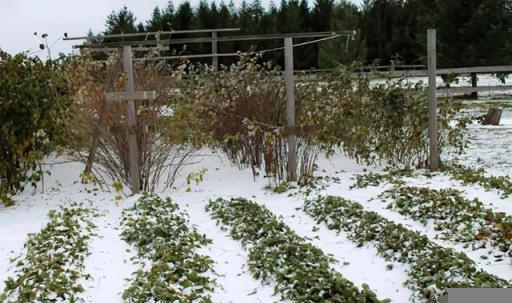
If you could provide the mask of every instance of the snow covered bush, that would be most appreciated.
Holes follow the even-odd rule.
[[[123,230],[122,238],[137,248],[137,255],[136,260],[141,264],[141,268],[135,272],[130,285],[123,293],[124,301],[130,303],[161,302],[177,302],[181,303],[194,302],[208,303],[212,302],[210,296],[215,286],[215,280],[210,276],[213,272],[213,261],[210,257],[197,253],[198,249],[211,243],[204,235],[199,233],[190,223],[186,215],[179,211],[177,204],[173,203],[170,198],[162,199],[155,195],[150,196],[146,194],[139,199],[134,207],[124,211],[122,221]]]
[[[50,211],[48,216],[50,220],[46,226],[38,233],[30,235],[24,246],[25,250],[24,254],[13,260],[17,266],[16,276],[6,280],[4,294],[0,293],[0,302],[35,303],[60,302],[84,302],[78,295],[84,291],[80,280],[90,279],[89,275],[84,272],[84,260],[89,253],[88,242],[94,234],[95,225],[91,222],[90,217],[93,213],[92,209],[78,208],[63,208],[59,211]]]
[[[316,247],[298,235],[267,209],[257,203],[241,198],[235,198],[228,200],[219,199],[210,201],[206,209],[222,228],[230,231],[232,237],[242,242],[249,252],[249,268],[255,278],[265,282],[272,281],[276,283],[275,292],[280,294],[283,300],[305,303],[311,303],[330,302],[334,303],[351,302],[357,303],[388,302],[388,300],[379,300],[367,285],[363,285],[363,289],[358,289],[353,283],[331,268],[330,264],[333,260]]]
[[[0,200],[7,204],[12,204],[11,196],[24,189],[25,183],[31,183],[34,187],[42,179],[44,173],[40,165],[43,158],[50,153],[58,142],[62,142],[62,133],[69,116],[70,99],[67,97],[65,79],[61,70],[61,60],[43,63],[38,57],[30,58],[25,54],[10,55],[0,50],[0,192]]]

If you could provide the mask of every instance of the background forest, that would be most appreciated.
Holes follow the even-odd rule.
[[[357,30],[358,34],[354,40],[337,39],[317,45],[296,48],[295,65],[296,69],[331,67],[337,62],[346,63],[357,61],[367,64],[424,64],[426,31],[429,27],[438,29],[438,63],[440,67],[456,67],[482,65],[511,64],[512,58],[512,1],[508,0],[365,0],[360,7],[347,0],[310,0],[282,0],[264,7],[260,0],[242,1],[239,6],[231,2],[213,2],[202,0],[197,7],[186,1],[176,5],[171,1],[164,7],[156,7],[149,20],[138,20],[127,6],[107,16],[104,34],[208,28],[241,27],[241,34],[258,34],[315,31],[344,30]],[[257,41],[257,46],[252,42],[221,43],[219,52],[230,52],[265,49],[280,46],[282,41]],[[174,53],[209,53],[211,48],[207,43],[202,45],[172,46]],[[273,52],[265,55],[265,59],[282,65],[282,52]],[[234,58],[219,58],[223,64],[234,62]],[[174,35],[173,37],[185,37],[185,35]]]

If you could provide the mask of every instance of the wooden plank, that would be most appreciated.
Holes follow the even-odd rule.
[[[424,77],[428,76],[428,70],[409,70],[377,71],[361,72],[356,72],[351,74],[352,78],[356,78],[360,76],[365,76],[370,79],[389,78],[396,78],[419,77]],[[436,75],[461,74],[470,74],[472,73],[483,74],[507,72],[512,72],[512,66],[491,66],[487,67],[474,67],[458,68],[454,68],[436,69]]]
[[[357,78],[363,76],[367,77],[370,79],[394,78],[398,78],[419,77],[424,77],[428,76],[428,70],[395,70],[393,71],[383,71],[361,72],[355,72],[351,74],[351,78]]]
[[[246,55],[248,55],[248,53],[241,52],[237,52],[235,53],[225,53],[209,54],[179,55],[171,56],[149,57],[135,58],[132,60],[137,61],[157,61],[161,60],[188,59],[200,58],[223,57],[238,57]]]
[[[290,36],[284,39],[285,53],[285,75],[286,93],[287,127],[295,127],[295,112],[294,79],[293,44],[293,40]],[[288,150],[288,181],[297,182],[297,170],[296,147],[296,137],[294,134],[290,134],[287,138]]]
[[[434,171],[439,169],[438,137],[437,130],[437,107],[436,84],[436,68],[437,64],[436,59],[436,29],[428,29],[427,34],[428,62],[428,124],[429,144],[430,146],[429,151],[430,169]]]
[[[295,135],[295,136],[306,137],[311,134],[317,132],[322,129],[320,125],[295,125],[297,126],[287,127],[283,127],[278,129],[278,132],[284,136]]]
[[[475,67],[453,68],[449,68],[439,69],[437,72],[438,75],[455,74],[459,74],[482,73],[489,73],[508,72],[512,72],[512,65],[506,65],[504,66],[483,66]]]
[[[126,114],[128,130],[129,165],[132,194],[138,194],[140,191],[140,182],[139,159],[137,137],[136,131],[137,121],[135,102],[135,99],[128,99]],[[123,65],[126,76],[125,88],[128,96],[131,96],[134,92],[134,84],[131,46],[124,46],[123,51]]]
[[[168,47],[157,46],[153,47],[134,47],[133,46],[132,51],[142,51],[140,52],[147,51],[168,51],[171,49]],[[114,52],[119,51],[119,48],[118,47],[114,47],[112,48],[104,48],[94,49],[97,51],[105,52],[109,53],[110,52]]]
[[[216,41],[220,42],[241,41],[268,40],[285,39],[283,38],[289,37],[298,39],[305,38],[315,38],[332,36],[337,35],[353,35],[355,31],[329,31],[325,32],[313,32],[299,33],[277,34],[244,35],[218,37]],[[82,49],[91,48],[118,47],[126,45],[145,45],[168,44],[180,44],[203,43],[210,43],[213,41],[212,37],[198,37],[194,38],[187,38],[163,40],[126,41],[122,42],[97,43],[78,45],[72,47]]]
[[[107,92],[105,95],[105,99],[109,102],[114,101],[147,100],[152,100],[157,98],[157,92],[155,91],[137,91],[131,92],[125,91],[123,92]]]
[[[490,86],[468,87],[458,87],[442,88],[438,88],[437,91],[438,94],[444,94],[465,93],[481,92],[500,91],[512,91],[512,85],[503,85],[499,86]]]
[[[200,33],[225,32],[229,32],[240,31],[240,28],[220,28],[218,29],[204,29],[182,30],[163,31],[153,32],[135,33],[119,34],[106,35],[92,36],[87,36],[75,37],[63,38],[63,41],[78,40],[101,40],[111,38],[119,38],[136,37],[140,37],[157,36],[177,34],[193,34]]]

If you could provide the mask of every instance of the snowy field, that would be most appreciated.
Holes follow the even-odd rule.
[[[268,181],[262,177],[254,179],[249,169],[240,171],[229,163],[223,156],[204,151],[198,163],[187,167],[176,184],[176,189],[158,194],[164,197],[171,197],[189,217],[200,233],[213,241],[201,249],[201,253],[210,256],[214,262],[214,276],[217,282],[212,296],[213,302],[281,302],[279,294],[275,294],[272,282],[264,284],[252,277],[248,265],[248,254],[239,241],[230,237],[229,232],[218,227],[205,208],[209,200],[219,198],[244,197],[262,204],[279,217],[299,235],[334,258],[331,268],[360,288],[365,283],[382,299],[387,297],[393,302],[410,302],[413,295],[412,289],[403,286],[412,267],[404,263],[388,261],[380,255],[374,244],[357,245],[346,233],[333,231],[322,223],[318,223],[303,210],[305,192],[296,189],[280,194],[267,189]],[[45,179],[44,192],[27,192],[16,197],[17,206],[6,208],[0,205],[0,282],[15,274],[15,265],[9,260],[21,254],[28,234],[38,232],[48,221],[47,212],[52,209],[77,203],[98,209],[101,215],[93,219],[98,228],[90,243],[90,254],[85,259],[85,270],[92,278],[81,282],[86,291],[79,296],[87,302],[110,303],[123,302],[121,295],[129,284],[127,280],[137,267],[131,260],[135,255],[134,248],[119,237],[122,230],[120,223],[123,209],[133,206],[139,197],[126,197],[116,204],[115,194],[79,182],[83,165],[67,161],[61,157],[47,160],[47,168],[52,174]],[[511,258],[482,258],[482,251],[439,237],[439,232],[430,224],[423,224],[388,207],[376,198],[392,185],[387,184],[359,189],[351,189],[355,176],[366,171],[380,171],[383,167],[363,167],[342,156],[337,156],[329,159],[320,159],[318,175],[332,177],[324,182],[325,186],[314,191],[312,195],[336,195],[362,204],[365,210],[373,210],[386,219],[427,236],[433,243],[465,253],[476,264],[477,268],[508,281],[512,280]],[[505,109],[500,127],[472,125],[469,132],[470,146],[460,160],[470,166],[484,167],[494,174],[504,175],[512,173],[512,116],[510,109]],[[471,199],[479,198],[485,206],[512,216],[512,197],[502,198],[496,190],[487,191],[479,185],[464,185],[443,174],[438,174],[429,179],[421,175],[405,179],[408,185],[429,187],[434,189],[449,188],[461,189],[464,196]],[[187,191],[186,175],[206,168],[203,181],[198,184],[193,183]]]

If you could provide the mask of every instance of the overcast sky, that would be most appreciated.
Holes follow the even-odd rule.
[[[45,57],[46,52],[39,52],[40,39],[34,36],[34,32],[48,33],[48,41],[51,46],[52,53],[71,52],[72,41],[60,41],[65,31],[71,36],[81,36],[87,34],[90,28],[95,34],[103,30],[106,18],[113,10],[117,10],[125,5],[132,10],[139,21],[147,20],[155,6],[165,7],[169,0],[46,0],[0,0],[0,49],[12,53],[28,51]],[[263,5],[267,6],[270,0],[262,0]],[[191,0],[195,6],[199,0]],[[174,1],[175,7],[182,1]],[[354,3],[359,3],[363,0],[353,0]],[[242,0],[234,0],[236,5]],[[274,0],[276,4],[280,0]]]

